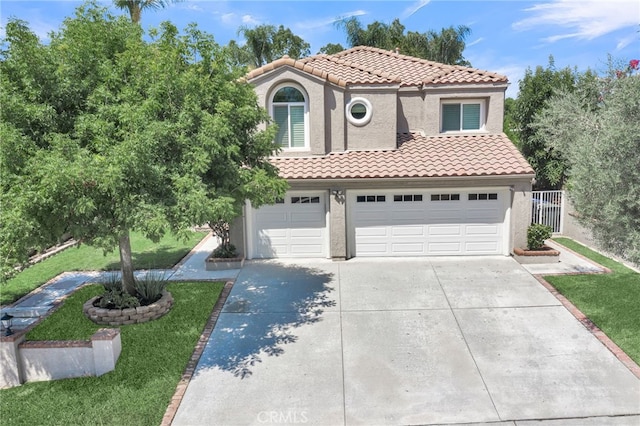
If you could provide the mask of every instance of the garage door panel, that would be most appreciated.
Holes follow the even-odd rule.
[[[387,237],[387,228],[383,227],[362,227],[356,230],[356,236],[365,237]]]
[[[414,243],[392,243],[392,252],[395,255],[420,255],[424,254],[425,250],[425,244],[420,242]]]
[[[491,241],[481,241],[479,242],[467,242],[465,245],[465,251],[469,254],[495,254],[499,247],[498,243]]]
[[[406,223],[411,223],[420,224],[424,223],[425,219],[425,212],[418,210],[413,210],[405,211],[400,210],[396,211],[392,211],[390,216],[391,220],[395,222]]]
[[[424,227],[423,225],[415,226],[406,225],[404,226],[395,226],[391,227],[391,233],[392,237],[424,237],[425,233]]]
[[[324,235],[323,228],[295,228],[290,230],[290,236],[291,240],[296,239],[321,238]]]
[[[260,258],[285,257],[326,257],[326,246],[327,232],[325,208],[326,198],[317,193],[304,193],[299,196],[295,194],[297,203],[292,202],[293,195],[289,193],[283,203],[265,206],[253,211],[255,229],[253,234],[255,238],[253,256]],[[318,198],[320,202],[301,202],[312,198]]]
[[[289,222],[291,226],[296,227],[311,227],[324,228],[325,226],[324,221],[319,220],[318,216],[321,214],[317,213],[301,213],[303,214],[296,213],[292,213]]]
[[[508,194],[506,190],[447,190],[430,191],[425,189],[411,191],[393,190],[367,191],[367,196],[375,194],[376,202],[357,202],[357,196],[365,192],[355,193],[350,199],[353,210],[351,214],[352,222],[355,229],[355,256],[450,255],[503,254],[504,240],[504,222],[506,214],[506,204],[503,197]],[[385,196],[387,201],[378,202],[377,198]]]
[[[387,249],[387,243],[369,243],[363,242],[358,245],[359,255],[364,256],[370,255],[368,256],[382,256],[386,255]]]
[[[485,236],[498,236],[500,232],[500,228],[496,225],[465,225],[465,231],[466,235],[472,236],[476,235]]]
[[[428,235],[431,236],[456,237],[462,236],[462,225],[452,225],[448,224],[446,225],[428,225]]]
[[[429,254],[440,255],[457,255],[462,254],[462,245],[460,242],[445,241],[441,242],[428,242],[428,250]]]

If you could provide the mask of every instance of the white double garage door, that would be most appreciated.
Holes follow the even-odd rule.
[[[420,190],[347,190],[346,223],[331,223],[328,205],[328,191],[290,192],[280,203],[252,210],[250,224],[248,244],[250,257],[257,258],[292,257],[330,257],[329,248],[330,226],[345,228],[349,256],[380,256],[494,255],[507,254],[508,228],[510,193],[508,189],[473,189]]]

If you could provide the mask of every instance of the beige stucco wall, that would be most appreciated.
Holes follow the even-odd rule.
[[[371,88],[355,88],[349,87],[345,94],[344,104],[341,108],[343,116],[345,115],[346,106],[354,97],[363,98],[369,101],[372,107],[372,114],[370,122],[364,125],[355,125],[348,121],[346,125],[347,145],[347,150],[388,149],[395,149],[397,144],[397,130],[395,117],[397,116],[397,87],[390,87],[385,89]]]
[[[512,193],[511,216],[511,232],[510,251],[514,248],[525,248],[527,244],[527,229],[531,221],[531,193],[532,187],[531,178],[515,179],[512,181],[513,189]]]

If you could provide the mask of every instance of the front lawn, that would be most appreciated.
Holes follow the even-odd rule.
[[[4,283],[0,284],[0,306],[11,303],[63,272],[72,271],[115,270],[119,268],[119,254],[117,249],[105,255],[102,250],[85,245],[70,248],[22,271],[14,277]],[[170,268],[183,258],[206,234],[201,232],[195,232],[187,241],[179,240],[171,235],[165,235],[158,243],[154,243],[138,233],[131,233],[131,240],[133,261],[135,269],[166,269]]]
[[[93,377],[33,383],[0,391],[0,417],[2,424],[11,425],[159,425],[182,374],[225,283],[195,282],[190,283],[170,283],[167,289],[174,295],[175,303],[171,311],[160,319],[144,324],[121,326],[122,351],[115,370],[100,377]],[[82,313],[82,304],[91,297],[102,292],[102,286],[92,285],[80,289],[69,297],[61,308],[28,334],[28,340],[86,339],[101,327],[86,319]]]
[[[544,278],[566,297],[624,351],[630,357],[637,363],[640,363],[640,310],[637,305],[640,298],[640,274],[567,238],[554,238],[553,240],[612,270],[611,274],[591,275],[576,275],[548,276]]]

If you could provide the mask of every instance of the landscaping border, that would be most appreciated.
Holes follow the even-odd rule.
[[[225,284],[199,339],[196,345],[193,353],[185,369],[162,419],[161,426],[170,426],[175,416],[189,384],[192,378],[199,360],[211,335],[228,297],[235,282],[234,280],[228,280]]]

